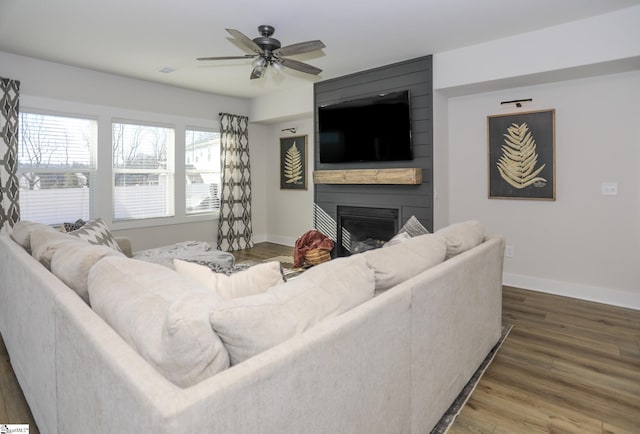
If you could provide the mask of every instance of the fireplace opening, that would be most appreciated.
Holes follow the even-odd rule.
[[[398,232],[399,209],[341,206],[337,206],[337,245],[336,254],[340,257],[362,252],[380,247]]]

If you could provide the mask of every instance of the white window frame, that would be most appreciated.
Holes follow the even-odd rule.
[[[97,118],[90,115],[38,109],[28,107],[20,109],[18,145],[18,161],[21,161],[22,150],[23,130],[25,122],[23,115],[29,115],[80,120],[90,122],[90,129],[89,160],[88,167],[45,167],[39,168],[35,167],[23,168],[18,163],[17,173],[20,179],[24,173],[57,174],[69,174],[75,176],[80,173],[87,173],[86,180],[88,186],[79,188],[77,192],[58,192],[67,189],[28,189],[20,188],[21,218],[25,220],[32,220],[56,226],[66,222],[73,222],[79,219],[91,219],[94,214],[97,176],[97,155],[99,122]],[[46,200],[47,210],[29,210],[29,204],[32,200],[36,202]],[[86,208],[71,207],[70,203],[86,203]],[[51,190],[51,198],[41,199],[46,193]],[[71,201],[60,199],[69,199],[68,194],[78,196]],[[57,190],[60,197],[56,198],[53,190]]]
[[[111,170],[111,180],[113,200],[112,209],[112,217],[114,222],[121,222],[129,220],[142,220],[172,218],[176,216],[175,209],[176,198],[175,195],[175,184],[176,162],[175,158],[176,140],[176,126],[154,122],[132,120],[128,119],[112,119],[111,126],[111,155],[112,159]],[[161,128],[167,130],[166,157],[166,168],[118,168],[113,153],[113,149],[115,138],[113,132],[116,124],[128,126],[138,126],[144,128]],[[152,212],[143,212],[139,215],[121,216],[116,201],[121,200],[117,193],[119,188],[130,188],[133,186],[120,186],[116,185],[116,178],[120,175],[157,175],[161,180],[164,176],[165,189],[165,203],[160,206],[166,210],[160,214]],[[140,197],[145,197],[145,192],[139,190]]]
[[[221,178],[220,147],[220,132],[210,128],[187,126],[184,131],[184,150],[185,158],[184,162],[185,172],[185,215],[190,216],[201,214],[213,214],[218,215],[220,203]],[[217,159],[218,170],[212,169],[208,169],[188,168],[188,159],[187,154],[189,150],[189,145],[187,145],[187,134],[191,131],[216,134],[218,142],[218,150],[217,154],[210,154],[210,147],[206,148],[208,151],[206,157]],[[192,209],[192,204],[189,203],[189,195],[187,191],[190,184],[189,179],[203,176],[209,178],[214,178],[216,187],[209,188],[208,194],[214,199],[214,207],[202,210]],[[217,202],[215,200],[217,195]]]

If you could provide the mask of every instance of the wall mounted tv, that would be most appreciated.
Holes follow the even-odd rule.
[[[411,133],[410,99],[408,91],[401,91],[341,102],[318,107],[319,149],[320,163],[368,162],[413,160]]]

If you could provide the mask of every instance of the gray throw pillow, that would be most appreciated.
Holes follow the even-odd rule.
[[[79,229],[69,232],[69,235],[71,235],[87,241],[91,244],[98,245],[104,245],[113,249],[119,252],[122,252],[117,242],[104,221],[100,218],[87,222]]]
[[[415,237],[420,235],[429,234],[429,232],[420,222],[415,216],[411,216],[407,222],[403,226],[398,233],[407,233],[411,237]]]

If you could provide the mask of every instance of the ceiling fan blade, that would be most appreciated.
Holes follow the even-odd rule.
[[[282,58],[278,60],[280,64],[286,67],[306,73],[312,74],[316,75],[323,71],[318,68],[308,64],[298,61],[289,59]]]
[[[275,50],[274,49],[274,54],[281,56],[288,56],[295,55],[318,50],[325,48],[325,44],[319,40],[314,40],[288,45]]]
[[[197,58],[196,60],[202,61],[215,60],[221,60],[242,59],[246,59],[255,57],[258,55],[254,55],[246,54],[247,55],[239,56],[231,56],[211,57],[205,57]]]
[[[265,51],[251,39],[240,31],[233,29],[227,29],[225,30],[237,39],[245,46],[252,51],[256,53],[261,54]]]

